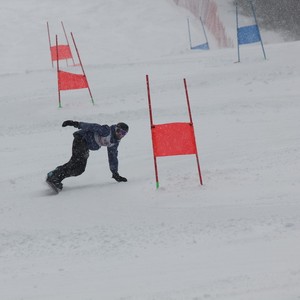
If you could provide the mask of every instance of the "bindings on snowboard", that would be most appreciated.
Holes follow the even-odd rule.
[[[52,171],[47,174],[46,182],[53,191],[58,194],[62,189],[63,187],[63,185],[59,180],[54,174],[53,171]]]

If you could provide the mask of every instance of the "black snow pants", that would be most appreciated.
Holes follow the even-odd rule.
[[[61,166],[58,166],[54,171],[54,176],[58,178],[60,182],[64,179],[68,177],[75,176],[77,176],[81,174],[85,171],[86,166],[89,155],[89,150],[87,146],[86,141],[82,139],[81,135],[75,133],[72,148],[72,155],[69,161],[65,164]]]

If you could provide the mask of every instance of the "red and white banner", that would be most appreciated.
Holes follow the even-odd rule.
[[[192,14],[198,18],[201,17],[204,24],[211,33],[215,38],[219,48],[227,48],[234,47],[233,40],[227,35],[226,30],[218,13],[218,6],[214,0],[173,0],[177,5],[185,8],[189,10]]]

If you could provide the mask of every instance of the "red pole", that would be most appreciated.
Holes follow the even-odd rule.
[[[186,80],[184,77],[184,84],[186,96],[187,103],[189,115],[190,121],[191,126],[193,127],[193,124],[191,111],[188,92]],[[201,186],[202,185],[203,185],[202,177],[201,172],[199,160],[197,146],[195,141],[196,153],[196,157],[198,172]],[[195,140],[195,137],[194,138]]]
[[[71,50],[68,38],[67,37],[65,29],[62,20],[61,23],[64,33],[67,43],[68,47],[69,47],[72,58],[73,64],[74,66],[75,64]],[[66,60],[67,62],[67,59]]]
[[[150,117],[150,121],[151,129],[154,125],[153,124],[153,119],[152,110],[151,103],[150,90],[149,81],[149,77],[150,76],[146,75],[147,90],[148,98],[149,109]]]
[[[49,25],[47,21],[47,26],[48,38],[49,42],[50,54],[51,59],[52,67],[54,67],[52,58],[51,49],[51,45],[50,32]]]
[[[183,79],[184,83],[185,91],[187,103],[189,116],[191,125],[193,125],[191,110],[190,105],[188,92],[187,87],[186,79],[185,78]]]
[[[59,108],[63,107],[61,105],[60,85],[59,82],[60,81],[59,76],[59,71],[60,73],[59,66],[58,50],[58,38],[56,34],[56,47],[57,63],[57,71],[58,87],[58,92],[59,104]]]
[[[76,45],[74,37],[71,31],[71,35],[74,45],[78,58],[83,74],[85,77],[86,78],[86,74],[85,73],[80,57],[78,49]],[[87,79],[86,79],[87,83],[88,88],[91,99],[93,104],[94,104],[93,96],[92,95]]]
[[[151,105],[150,88],[149,81],[149,77],[147,74],[146,76],[147,91],[148,97],[149,112],[150,118],[151,132],[152,134],[152,131],[155,126],[153,123],[152,107]],[[153,141],[152,139],[153,151],[154,165],[155,169],[156,187],[157,188],[159,188],[158,169],[157,166],[157,160],[155,154]]]
[[[200,182],[201,185],[203,185],[203,182],[201,173],[199,160],[197,148],[196,146],[196,152],[197,150],[196,154],[196,158],[198,171]]]

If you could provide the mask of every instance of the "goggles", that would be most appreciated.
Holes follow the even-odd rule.
[[[116,130],[116,134],[120,137],[124,137],[127,133],[128,132],[120,128],[117,128]]]

